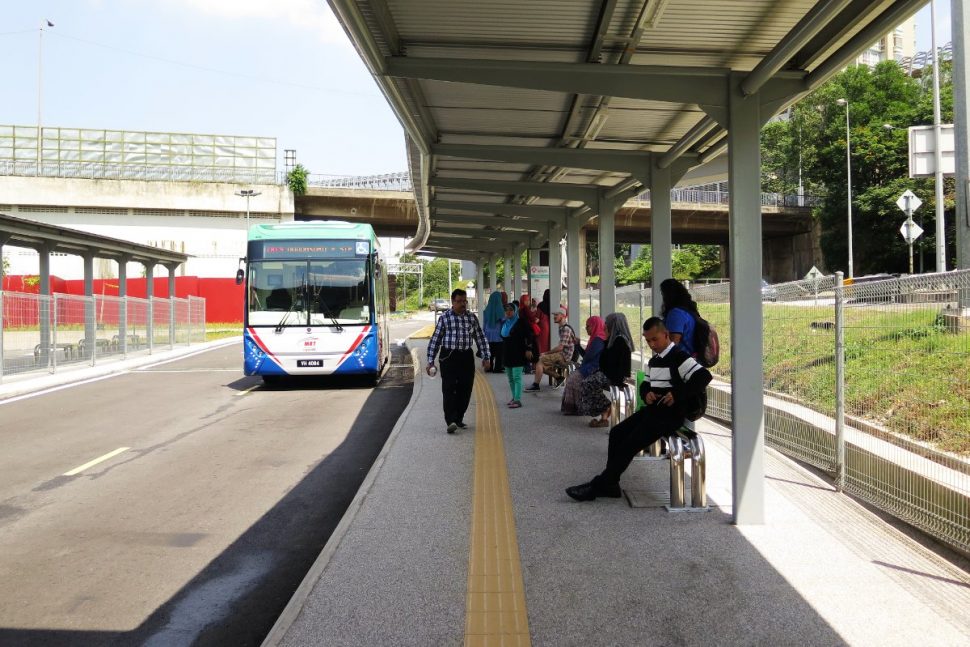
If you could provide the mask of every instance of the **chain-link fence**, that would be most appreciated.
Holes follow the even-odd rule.
[[[42,295],[0,291],[0,377],[35,371],[55,372],[59,366],[71,364],[94,364],[107,359],[123,358],[133,353],[150,353],[156,348],[171,348],[205,341],[205,299],[190,297],[186,299],[145,299],[99,295],[88,297],[68,294]]]
[[[970,551],[970,279],[970,270],[863,282],[863,278],[843,286],[839,277],[824,277],[762,287],[765,414],[766,442],[778,450],[833,474],[839,487],[963,550]],[[730,283],[694,286],[691,291],[703,317],[716,328],[722,346],[707,414],[730,421],[731,339]],[[616,289],[617,311],[625,313],[632,331],[641,331],[643,321],[652,314],[650,288],[631,286]],[[601,315],[597,290],[581,292],[581,324],[591,314]]]

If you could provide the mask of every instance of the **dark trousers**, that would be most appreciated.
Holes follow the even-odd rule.
[[[503,342],[499,341],[500,342],[489,342],[489,346],[492,364],[491,372],[504,373],[504,367],[502,361],[502,354]]]
[[[658,404],[657,406],[645,406],[612,428],[609,435],[607,464],[606,469],[593,480],[599,487],[613,487],[618,485],[620,477],[636,455],[659,439],[668,437],[683,424],[683,418],[658,415]]]
[[[443,409],[446,424],[463,422],[463,418],[470,401],[475,375],[475,366],[474,355],[471,350],[457,351],[442,349],[440,357],[440,371],[442,383]]]

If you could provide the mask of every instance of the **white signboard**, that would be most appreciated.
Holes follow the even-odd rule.
[[[817,267],[813,265],[811,269],[808,272],[805,277],[807,279],[815,279],[822,278],[823,274]]]
[[[541,301],[542,296],[545,290],[549,288],[549,266],[530,266],[530,270],[531,282],[530,287],[531,295],[537,302]]]
[[[909,177],[933,177],[936,171],[935,166],[935,139],[934,126],[913,126],[908,129],[909,137]],[[955,146],[954,129],[952,124],[943,124],[940,126],[941,134],[942,174],[952,177],[955,173]]]
[[[906,220],[900,228],[900,232],[907,244],[911,244],[920,237],[924,230],[916,223],[910,220]]]
[[[897,206],[905,213],[907,213],[907,206],[910,212],[915,211],[921,206],[922,202],[912,191],[907,189],[896,201]]]

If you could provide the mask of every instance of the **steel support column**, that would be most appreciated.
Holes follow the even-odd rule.
[[[514,293],[513,260],[514,251],[510,249],[505,251],[504,266],[504,282],[509,301],[513,301],[517,298]]]
[[[177,265],[168,265],[168,288],[169,310],[169,346],[174,349],[176,334],[175,307],[175,282]]]
[[[476,261],[476,296],[478,316],[480,324],[484,325],[483,313],[487,302],[487,298],[484,286],[484,272],[485,258],[479,257]]]
[[[490,291],[501,291],[501,288],[497,280],[497,257],[494,255],[489,258],[489,277]]]
[[[578,334],[580,330],[580,289],[581,265],[584,261],[580,254],[580,238],[583,221],[579,218],[573,217],[568,220],[567,225],[567,297],[568,319],[570,324]]]
[[[955,269],[970,269],[970,186],[970,98],[968,94],[968,83],[970,83],[970,59],[967,48],[970,44],[970,0],[951,0],[951,23],[953,46],[952,50],[953,70],[955,154],[956,160],[956,203],[955,218],[957,257]],[[964,294],[961,298],[961,307],[970,307],[968,296]]]
[[[46,296],[39,302],[39,337],[41,353],[39,360],[41,366],[48,366],[51,347],[51,309],[54,305],[51,289],[50,276],[50,249],[48,245],[42,244],[37,246],[39,269],[39,294]]]
[[[128,347],[128,310],[127,287],[127,264],[130,258],[126,255],[122,255],[118,260],[118,286],[120,302],[119,305],[119,338],[120,350],[123,357],[127,357]]]
[[[548,240],[549,288],[550,319],[557,309],[562,301],[562,263],[560,242],[562,235],[562,230],[558,225],[550,224]],[[550,349],[559,344],[558,326],[556,326],[550,321]]]
[[[154,293],[154,263],[146,262],[145,265],[147,310],[146,319],[146,332],[149,355],[153,352],[154,344],[154,305],[153,301]]]
[[[729,91],[729,213],[731,328],[731,363],[733,498],[733,523],[738,524],[760,524],[764,522],[764,457],[762,304],[760,286],[762,274],[762,234],[760,192],[760,171],[761,165],[759,137],[761,123],[758,92],[745,99],[739,86],[744,75],[733,76]]]
[[[671,169],[667,168],[654,168],[650,180],[651,223],[650,228],[652,260],[652,283],[651,296],[652,300],[651,311],[654,315],[659,315],[662,303],[659,284],[664,280],[672,277],[672,237],[671,192]]]
[[[616,309],[615,250],[615,213],[619,203],[600,196],[597,207],[598,219],[599,267],[600,281],[599,285],[600,301],[600,316],[604,317],[609,314],[614,313]]]
[[[522,281],[522,265],[521,263],[523,250],[521,246],[517,246],[513,252],[514,271],[513,274],[513,292],[517,300],[523,292]]]
[[[95,315],[96,311],[95,298],[93,290],[93,267],[94,253],[87,252],[82,255],[83,263],[83,281],[85,301],[84,306],[84,359],[94,362],[96,354],[96,322]]]

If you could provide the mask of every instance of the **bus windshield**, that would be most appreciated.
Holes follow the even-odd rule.
[[[368,260],[364,258],[342,258],[338,259],[284,260],[263,260],[250,262],[248,310],[249,325],[278,327],[321,325],[332,326],[369,324],[370,320],[370,301],[368,274]]]

